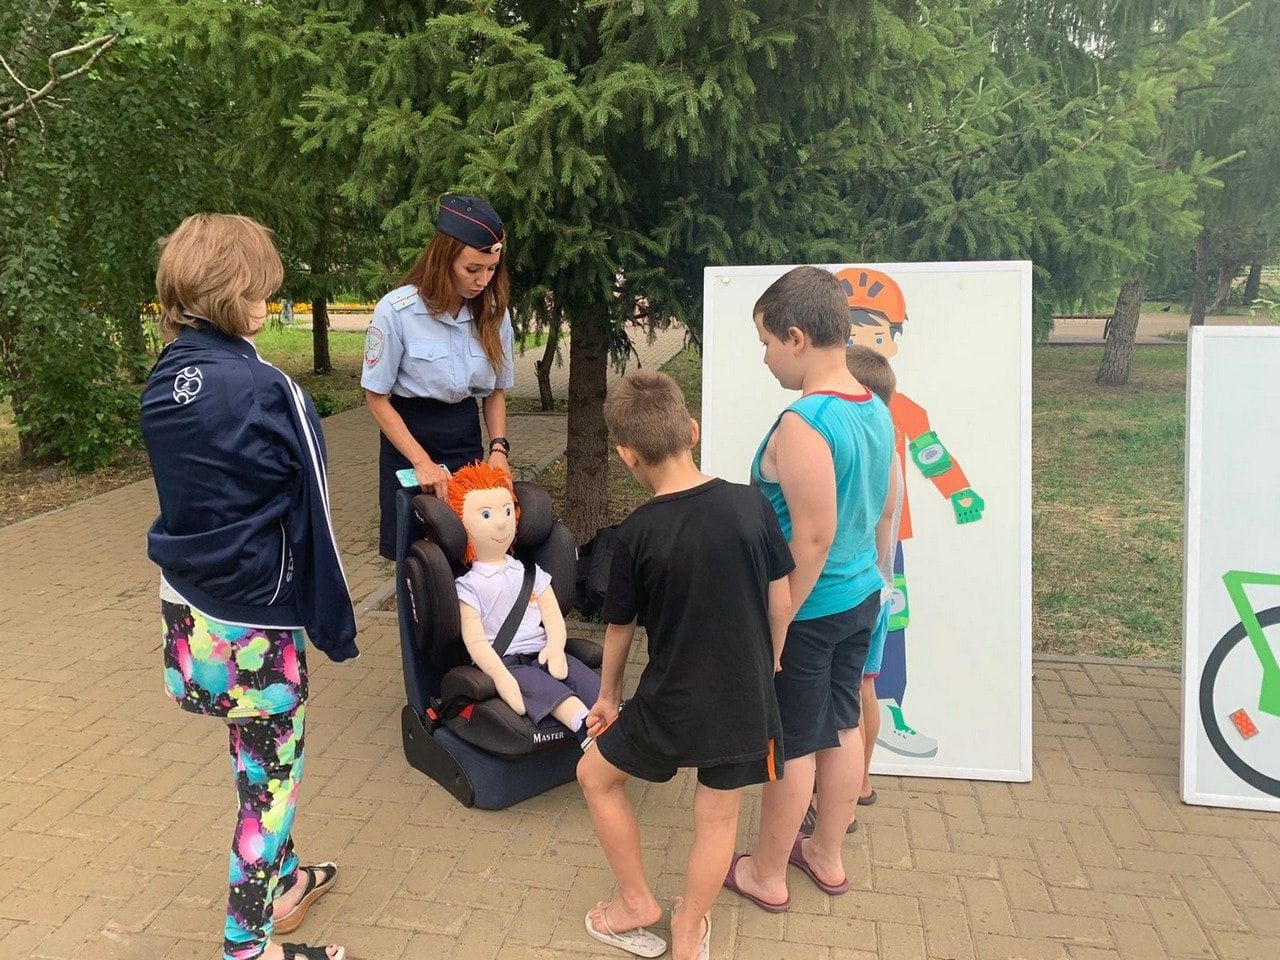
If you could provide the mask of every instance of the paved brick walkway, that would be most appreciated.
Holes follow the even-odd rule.
[[[880,779],[880,804],[863,810],[864,830],[849,839],[845,860],[855,889],[846,897],[828,900],[793,872],[794,909],[774,918],[723,894],[715,910],[714,956],[745,960],[850,960],[932,958],[1092,960],[1184,958],[1259,960],[1280,955],[1280,817],[1183,807],[1176,798],[1178,678],[1162,668],[1041,661],[1036,662],[1035,780],[1027,785]],[[155,497],[147,481],[0,531],[0,568],[7,572],[0,601],[0,958],[211,960],[217,955],[233,798],[221,725],[173,708],[161,691],[155,575],[143,552]],[[338,667],[314,656],[306,781],[295,835],[303,855],[342,862],[339,887],[316,906],[301,935],[345,941],[354,960],[542,960],[604,956],[581,932],[581,915],[612,886],[579,795],[567,787],[503,813],[468,812],[406,765],[400,751],[398,715],[403,694],[395,626],[388,614],[362,613],[361,659]],[[363,411],[327,420],[335,517],[356,597],[375,596],[388,574],[373,550],[375,432]],[[686,775],[666,785],[635,787],[650,868],[662,898],[674,896],[691,840],[688,819],[693,783]],[[558,443],[559,417],[527,417],[518,422],[526,457]],[[754,832],[759,797],[750,795],[742,829],[744,841]]]

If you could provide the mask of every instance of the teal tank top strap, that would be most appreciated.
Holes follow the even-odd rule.
[[[826,412],[836,398],[830,394],[810,394],[799,399],[788,406],[784,412],[791,411],[802,417],[806,422],[824,438],[830,447],[836,448],[836,440]]]

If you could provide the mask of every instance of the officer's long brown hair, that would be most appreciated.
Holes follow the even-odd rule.
[[[414,285],[427,308],[438,313],[448,311],[455,294],[452,265],[466,247],[465,243],[438,231],[429,241],[413,267],[403,278],[402,283]],[[505,248],[500,254],[495,273],[480,295],[468,301],[471,310],[476,336],[495,371],[500,374],[505,372],[506,360],[500,337],[501,322],[509,303],[509,281],[505,265]]]

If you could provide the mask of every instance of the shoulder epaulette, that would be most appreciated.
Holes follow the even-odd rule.
[[[417,290],[411,287],[404,293],[394,297],[391,301],[392,308],[396,310],[401,310],[411,305],[418,296]]]

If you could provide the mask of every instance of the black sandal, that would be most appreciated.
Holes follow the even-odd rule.
[[[274,932],[282,935],[290,933],[297,929],[302,923],[310,906],[334,885],[338,869],[335,863],[326,862],[309,866],[299,867],[298,871],[305,871],[306,876],[303,894],[299,901],[290,912],[274,921],[273,926]],[[315,879],[318,873],[321,879]]]
[[[323,946],[312,946],[294,943],[282,943],[284,960],[345,960],[345,947],[338,946],[336,955],[332,957],[327,953],[328,948]]]

